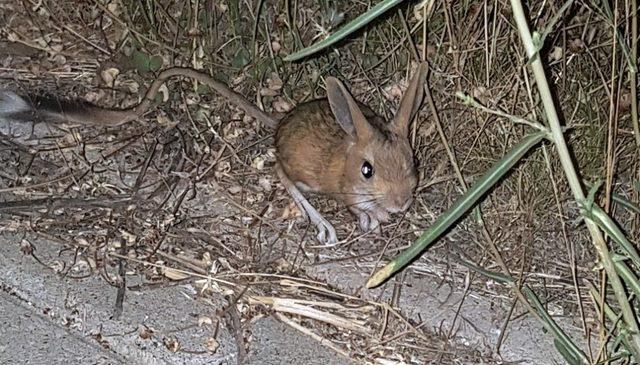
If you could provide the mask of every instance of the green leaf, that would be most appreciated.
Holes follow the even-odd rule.
[[[557,324],[545,309],[539,299],[535,294],[528,286],[523,286],[522,291],[527,297],[532,306],[539,315],[544,323],[546,329],[548,329],[554,337],[554,344],[564,358],[571,364],[590,364],[586,356],[571,339]]]
[[[499,161],[493,166],[462,196],[444,213],[409,247],[371,277],[366,284],[367,289],[377,286],[421,254],[424,249],[432,243],[476,204],[485,193],[490,189],[535,145],[539,143],[548,133],[543,131],[530,134],[514,147]]]
[[[582,213],[585,218],[592,221],[618,244],[631,260],[633,261],[637,268],[640,268],[640,257],[634,245],[630,242],[622,231],[614,221],[595,203],[590,204],[587,200],[586,202],[582,202]]]
[[[587,204],[590,206],[594,204],[595,200],[595,196],[600,188],[602,184],[602,182],[599,178],[590,188],[586,200],[587,198]]]
[[[535,50],[533,54],[528,60],[526,64],[528,66],[539,57],[539,53],[543,46],[543,41],[540,34],[539,33],[534,31],[532,34],[532,42]]]
[[[592,301],[601,312],[603,311],[610,321],[615,324],[617,330],[618,336],[616,337],[616,341],[620,339],[626,352],[632,355],[634,359],[640,358],[640,354],[635,351],[635,346],[633,346],[632,335],[624,322],[620,320],[622,316],[614,311],[606,302],[602,303],[600,302],[600,292],[589,282],[587,282],[587,286],[592,297]],[[616,357],[613,357],[608,360],[612,360]],[[600,364],[605,364],[605,362],[601,362]],[[611,363],[607,361],[606,363]]]
[[[459,257],[455,259],[455,261],[471,270],[476,272],[487,277],[496,281],[502,284],[506,284],[511,285],[515,283],[515,280],[509,275],[496,272],[490,271],[478,266],[473,263]]]
[[[621,196],[616,194],[612,194],[612,199],[623,207],[631,212],[636,214],[640,214],[640,207],[627,199]]]
[[[553,343],[557,350],[561,355],[567,362],[568,364],[573,365],[579,365],[581,364],[579,360],[572,356],[574,355],[566,348],[562,342],[557,339],[554,339]]]
[[[379,60],[378,56],[374,54],[364,54],[362,60],[362,67],[366,69],[369,69],[373,67],[378,64]]]
[[[132,55],[132,61],[135,67],[139,72],[144,73],[159,70],[163,64],[163,59],[159,56],[151,56],[144,53],[138,50],[135,50]]]
[[[239,48],[238,52],[236,52],[235,56],[232,60],[231,65],[236,68],[241,68],[245,66],[250,63],[250,55],[248,51],[244,48]]]
[[[625,282],[630,290],[637,296],[635,297],[640,297],[640,282],[638,278],[629,268],[624,262],[614,262],[616,270],[620,276]]]
[[[539,315],[545,330],[549,332],[554,337],[554,345],[566,361],[570,364],[580,365],[588,363],[585,355],[564,331],[558,325],[549,314],[541,303],[539,299],[536,295],[528,286],[524,286],[521,291],[527,296],[528,300]],[[508,275],[500,273],[489,271],[461,258],[455,260],[470,269],[504,284],[511,285],[515,283],[514,279]]]
[[[310,55],[326,48],[345,38],[347,36],[369,23],[394,6],[403,1],[404,0],[384,0],[374,6],[369,10],[347,24],[323,40],[317,43],[291,54],[284,58],[285,61],[295,61]]]

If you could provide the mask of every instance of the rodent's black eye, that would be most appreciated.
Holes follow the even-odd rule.
[[[361,167],[361,172],[363,176],[367,179],[371,178],[374,174],[374,172],[373,168],[369,162],[365,160]]]

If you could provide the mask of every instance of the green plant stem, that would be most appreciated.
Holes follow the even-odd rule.
[[[598,311],[600,311],[602,315],[607,317],[615,327],[618,331],[622,339],[622,342],[631,350],[633,350],[633,346],[631,346],[629,339],[629,334],[620,321],[620,316],[606,303],[601,303],[597,300],[600,296],[598,291],[593,284],[587,281],[586,284],[588,290],[593,300],[596,305]],[[606,337],[608,338],[613,336],[612,330],[607,332]],[[601,362],[597,364],[605,364],[608,362]],[[636,358],[637,359],[639,355],[635,354]],[[611,358],[607,360],[613,360]]]
[[[537,122],[528,120],[527,119],[510,114],[504,112],[500,110],[491,109],[483,105],[477,101],[472,97],[461,92],[457,92],[456,96],[466,105],[474,107],[486,113],[496,115],[508,119],[514,123],[527,125],[540,131],[545,131],[548,129],[546,127]]]
[[[530,32],[522,5],[520,0],[510,0],[517,27],[528,56],[532,61],[531,66],[536,83],[547,118],[551,132],[551,136],[557,149],[559,158],[575,200],[581,202],[586,199],[565,140],[562,129],[540,57],[535,57],[536,49]],[[584,220],[589,231],[604,268],[609,278],[625,322],[632,334],[633,344],[636,349],[640,349],[640,336],[638,336],[638,324],[625,292],[623,285],[616,271],[603,236],[597,226],[589,220]]]
[[[640,150],[640,128],[638,118],[637,84],[637,66],[636,69],[630,68],[629,72],[631,91],[631,116],[635,139],[636,143],[636,147]],[[638,9],[637,0],[631,0],[631,52],[633,61],[637,63],[637,52],[638,24],[637,15]]]

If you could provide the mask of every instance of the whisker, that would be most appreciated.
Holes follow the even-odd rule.
[[[367,200],[366,200],[353,203],[354,204],[347,204],[347,208],[348,207],[371,204],[373,206],[377,206],[379,202],[379,199],[375,198]]]
[[[382,197],[384,196],[384,194],[368,193],[364,193],[346,192],[329,192],[327,193],[333,195],[352,196],[365,196]]]

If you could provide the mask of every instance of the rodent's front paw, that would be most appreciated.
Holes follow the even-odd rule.
[[[378,219],[370,215],[366,212],[358,211],[356,214],[358,215],[359,225],[361,231],[366,232],[377,230],[379,231],[380,225]]]

